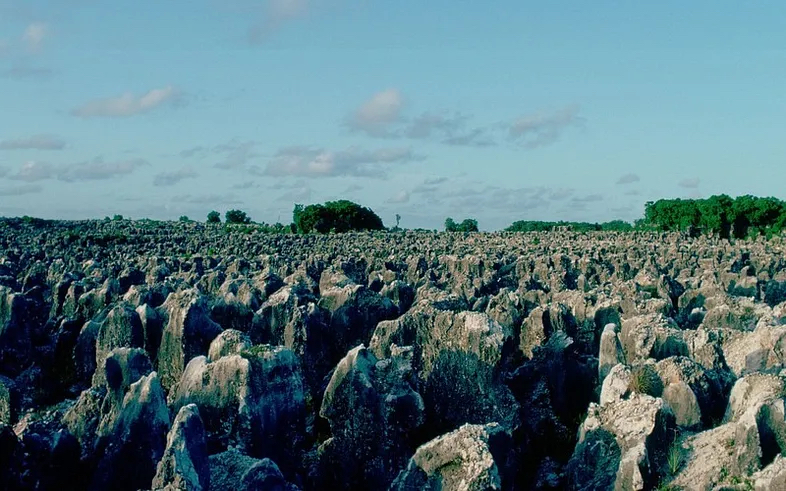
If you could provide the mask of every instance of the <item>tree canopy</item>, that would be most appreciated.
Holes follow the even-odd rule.
[[[460,223],[456,223],[452,218],[448,217],[445,221],[445,230],[449,232],[478,232],[478,224],[477,220],[470,218],[465,219]]]
[[[340,200],[336,201],[329,201],[323,204],[314,204],[306,206],[300,204],[296,204],[293,211],[293,221],[298,233],[308,233],[315,232],[319,233],[360,231],[369,230],[383,230],[384,226],[380,217],[370,209],[347,200]]]
[[[667,231],[690,231],[694,233],[712,233],[724,238],[732,237],[743,238],[752,235],[764,234],[769,236],[786,228],[786,202],[772,197],[756,197],[749,195],[740,196],[734,199],[726,195],[716,195],[705,199],[667,199],[647,202],[645,206],[645,214],[639,225],[645,228]]]
[[[220,223],[221,220],[220,215],[218,211],[212,210],[214,211],[209,212],[207,216],[207,223]]]
[[[229,210],[225,213],[225,219],[226,223],[233,224],[247,224],[251,223],[251,218],[243,211],[235,209]]]
[[[560,221],[555,222],[545,221],[522,221],[515,222],[505,229],[505,231],[512,232],[539,232],[552,231],[562,229],[578,232],[597,231],[629,231],[633,230],[633,226],[629,223],[621,220],[615,220],[603,223],[578,222]]]

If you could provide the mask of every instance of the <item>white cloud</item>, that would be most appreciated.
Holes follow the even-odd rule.
[[[176,102],[180,96],[180,92],[172,86],[168,86],[158,89],[154,89],[139,97],[129,92],[116,97],[93,100],[71,111],[72,115],[84,118],[97,117],[126,117],[148,112],[168,103]]]
[[[700,179],[698,178],[687,178],[682,180],[677,184],[681,187],[689,189],[693,189],[698,188],[698,187],[700,183]]]
[[[265,170],[265,174],[275,176],[328,177],[347,176],[383,178],[386,174],[385,166],[392,164],[423,160],[424,157],[415,154],[411,148],[405,147],[386,148],[370,151],[354,147],[343,150],[335,151],[306,147],[291,147],[281,149],[268,164]]]
[[[401,122],[401,113],[404,103],[401,93],[396,89],[391,88],[378,93],[365,102],[350,115],[347,121],[347,125],[353,130],[367,133],[372,136],[386,136],[390,134],[390,127],[395,124]]]
[[[199,175],[194,170],[186,167],[176,171],[160,173],[154,176],[153,185],[159,187],[172,186],[185,179],[195,178]]]
[[[40,51],[46,38],[47,38],[49,31],[47,24],[39,22],[36,22],[29,24],[25,30],[22,38],[28,49],[33,52]]]
[[[550,144],[558,140],[562,133],[567,127],[580,123],[579,106],[571,105],[552,113],[540,113],[522,117],[509,124],[508,129],[508,136],[510,140],[528,148],[534,148]]]
[[[39,134],[27,138],[11,139],[0,141],[0,150],[63,150],[67,144],[61,139],[51,135]]]
[[[636,174],[632,173],[622,175],[617,181],[616,184],[620,185],[624,185],[633,183],[638,182],[640,181],[640,177]]]
[[[39,185],[28,184],[19,186],[7,187],[0,188],[0,196],[18,196],[37,193],[42,191],[42,187]]]

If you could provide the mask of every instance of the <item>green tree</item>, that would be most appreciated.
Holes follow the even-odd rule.
[[[251,220],[244,211],[234,209],[232,210],[228,210],[225,214],[225,222],[229,224],[247,224],[251,223]]]
[[[455,222],[451,217],[447,217],[444,224],[445,230],[445,231],[449,232],[453,232],[458,231],[458,226]]]
[[[191,221],[188,216],[182,215],[184,216],[180,216],[179,219],[180,222],[191,222]]]
[[[220,213],[214,210],[210,212],[209,212],[207,216],[207,223],[219,223],[221,222]]]
[[[470,218],[465,219],[460,223],[457,224],[452,218],[448,217],[445,221],[445,230],[448,232],[478,232],[478,224],[477,220]]]

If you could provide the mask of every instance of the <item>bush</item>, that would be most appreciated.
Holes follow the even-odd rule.
[[[469,218],[465,219],[461,223],[457,224],[452,218],[448,217],[445,221],[445,231],[450,232],[478,232],[478,224],[477,220]]]
[[[219,223],[221,222],[220,215],[217,211],[214,210],[207,214],[207,223]]]
[[[187,216],[184,215],[179,217],[179,221],[184,223],[191,222],[191,221],[188,216]]]
[[[240,210],[230,210],[225,213],[225,219],[226,223],[231,224],[247,224],[251,223],[251,219],[247,215],[246,213]]]
[[[353,231],[376,230],[384,230],[384,226],[380,217],[370,209],[347,200],[325,202],[325,205],[317,204],[307,206],[296,204],[293,211],[293,222],[298,233],[327,233],[332,232],[341,233]]]

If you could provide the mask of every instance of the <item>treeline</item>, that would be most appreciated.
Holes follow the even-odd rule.
[[[547,221],[522,221],[515,222],[504,230],[508,232],[545,232],[562,230],[578,232],[601,231],[609,231],[628,232],[634,229],[633,225],[622,220],[617,220],[601,223],[581,222],[559,221],[555,222]]]
[[[757,197],[749,195],[732,198],[727,195],[717,195],[704,199],[676,199],[660,200],[646,203],[644,218],[636,223],[638,228],[666,231],[684,231],[692,235],[705,234],[715,234],[723,238],[743,238],[761,235],[770,237],[781,232],[786,226],[786,202],[773,197]]]

